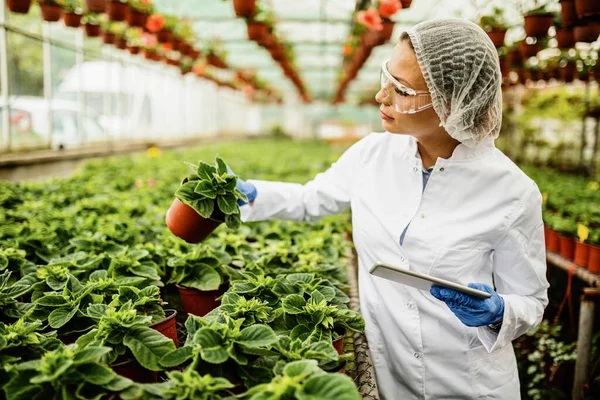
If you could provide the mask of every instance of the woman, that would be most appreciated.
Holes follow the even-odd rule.
[[[254,203],[242,207],[242,220],[289,219],[299,221],[311,221],[352,208],[354,240],[359,259],[359,287],[361,306],[381,396],[387,400],[482,398],[514,400],[520,397],[516,360],[511,342],[540,323],[547,300],[546,268],[540,193],[535,183],[493,145],[502,124],[501,75],[496,50],[486,34],[476,24],[456,19],[422,22],[402,36],[391,57],[382,67],[381,89],[377,96],[386,133],[373,133],[352,146],[332,167],[305,185],[278,182],[240,181],[240,187]],[[452,290],[433,287],[430,293],[370,275],[369,270],[376,260],[476,287],[492,294],[489,299],[479,300]]]

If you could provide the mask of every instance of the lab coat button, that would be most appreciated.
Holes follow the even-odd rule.
[[[411,309],[413,308],[413,306],[412,302],[408,302],[407,305],[408,308]]]
[[[415,167],[414,166],[413,171],[417,172],[419,170],[417,169],[419,168]]]
[[[442,172],[446,169],[443,167],[441,167],[440,170]]]
[[[418,353],[414,353],[414,357],[418,359],[419,358],[419,354]]]

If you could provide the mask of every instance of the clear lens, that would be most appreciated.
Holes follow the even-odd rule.
[[[432,106],[430,93],[419,93],[413,89],[406,86],[388,76],[386,69],[382,69],[380,80],[381,80],[381,88],[387,99],[388,104],[392,105],[398,113],[412,114],[423,110]]]

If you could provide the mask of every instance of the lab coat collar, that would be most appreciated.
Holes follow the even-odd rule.
[[[443,163],[450,161],[454,162],[461,161],[467,161],[477,159],[490,152],[495,148],[494,139],[490,137],[485,139],[477,146],[472,149],[461,143],[455,149],[451,157],[447,159],[439,159],[437,160]],[[421,159],[418,151],[417,140],[411,136],[409,138],[409,144],[407,148],[407,155],[418,161]]]

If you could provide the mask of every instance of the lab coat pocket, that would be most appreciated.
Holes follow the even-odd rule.
[[[504,346],[490,353],[482,346],[478,346],[469,350],[469,355],[473,376],[475,379],[475,384],[481,394],[484,394],[501,387],[514,380],[516,367],[516,359],[512,346]]]
[[[484,249],[460,248],[446,248],[442,247],[437,250],[435,258],[428,273],[436,277],[465,285],[472,282],[488,283],[491,277],[492,266],[490,256],[491,252]],[[489,274],[482,275],[487,277],[489,275],[488,279],[482,279],[481,274],[487,268],[489,268]]]

